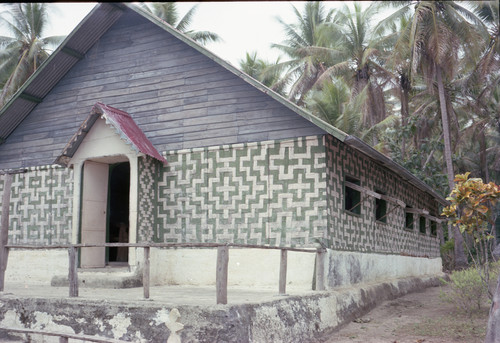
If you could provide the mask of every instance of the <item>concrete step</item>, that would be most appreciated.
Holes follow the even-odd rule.
[[[98,288],[111,288],[115,289],[141,287],[142,285],[142,274],[138,273],[132,272],[128,266],[107,266],[103,268],[78,269],[78,277],[79,287]],[[67,275],[55,275],[51,281],[51,286],[56,287],[65,287],[69,286],[69,280]]]

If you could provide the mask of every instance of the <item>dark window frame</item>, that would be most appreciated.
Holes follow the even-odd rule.
[[[344,210],[350,214],[361,215],[361,192],[350,187],[344,184]],[[346,175],[344,179],[348,182],[361,186],[359,179]]]
[[[437,222],[433,220],[430,220],[430,236],[433,237],[437,237]]]
[[[425,216],[420,216],[419,221],[419,230],[420,234],[425,235],[427,235],[427,218],[423,217]]]
[[[375,218],[378,223],[381,223],[386,224],[387,222],[387,216],[388,212],[387,211],[388,207],[388,203],[386,200],[382,199],[375,198]],[[375,190],[375,192],[381,195],[385,195],[385,193],[379,190]]]
[[[414,230],[414,226],[415,221],[414,214],[411,212],[406,211],[405,214],[405,230],[412,231]],[[407,205],[407,210],[410,209],[412,209],[412,207],[408,206]]]

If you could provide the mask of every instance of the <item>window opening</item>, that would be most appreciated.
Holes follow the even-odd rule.
[[[405,228],[408,230],[413,230],[413,221],[414,223],[413,213],[407,211],[406,214],[405,224]],[[407,205],[407,210],[412,208],[408,206]]]
[[[387,221],[387,201],[382,199],[375,198],[375,212],[376,220],[380,222],[386,223]],[[380,191],[375,191],[381,195],[385,195],[386,194]]]
[[[437,223],[435,221],[431,221],[430,224],[430,232],[431,230],[430,234],[431,236],[436,237],[437,235]]]
[[[419,229],[420,233],[425,235],[426,233],[426,218],[422,216],[421,216],[419,220]]]
[[[345,188],[345,196],[344,200],[345,204],[345,210],[355,214],[361,214],[361,195],[360,191],[354,189],[346,185]],[[360,181],[356,179],[346,176],[345,181],[349,182],[356,185],[360,186]]]

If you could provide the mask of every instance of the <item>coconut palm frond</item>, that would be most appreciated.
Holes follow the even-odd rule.
[[[175,2],[160,2],[152,4],[140,6],[151,13],[197,42],[203,45],[212,42],[218,42],[222,41],[221,37],[217,34],[209,31],[196,31],[190,29],[194,16],[199,5],[195,5],[186,12],[183,17],[179,19],[179,15],[177,6]]]

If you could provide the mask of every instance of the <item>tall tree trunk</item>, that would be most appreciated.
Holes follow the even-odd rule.
[[[401,109],[402,127],[406,127],[409,115],[409,96],[410,82],[407,76],[403,72],[400,75],[400,89],[401,93],[400,97],[401,105]],[[403,134],[401,150],[401,156],[404,161],[406,154],[406,138]]]
[[[442,72],[439,65],[435,65],[440,107],[444,140],[444,155],[450,191],[454,188],[454,173],[452,161],[452,157],[451,142],[449,120],[446,106],[445,91],[442,79]],[[468,265],[463,245],[463,238],[458,228],[455,225],[452,229],[454,240],[454,247],[455,267],[459,269],[465,268]]]
[[[493,301],[490,308],[489,318],[488,322],[487,331],[484,343],[494,343],[500,341],[500,275],[497,281],[497,285],[496,290],[493,296]]]

